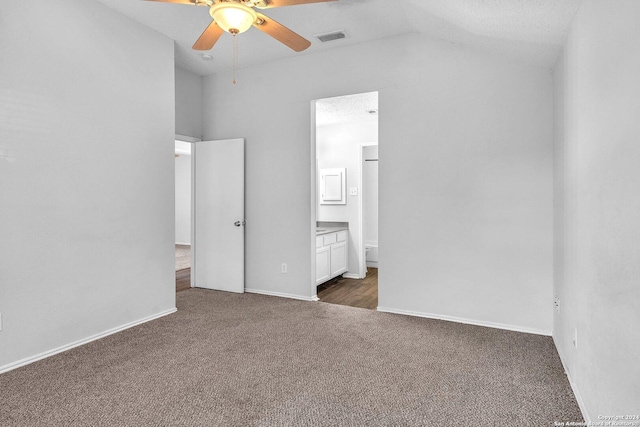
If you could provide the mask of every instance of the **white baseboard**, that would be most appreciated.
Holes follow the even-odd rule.
[[[366,266],[369,268],[378,268],[378,261],[366,261]]]
[[[361,279],[361,277],[359,275],[355,274],[346,273],[342,275],[344,278],[355,279]]]
[[[0,367],[0,374],[7,372],[32,363],[71,349],[91,342],[130,328],[176,312],[176,307],[163,312],[114,328],[108,330],[57,348],[29,357],[20,360]]]
[[[568,380],[577,402],[585,422],[589,425],[593,424],[587,412],[586,407],[577,387],[566,365],[555,336],[552,336],[553,340],[555,346],[562,364],[563,368]]]
[[[297,295],[278,292],[267,291],[256,289],[245,289],[245,292],[250,293],[265,295],[279,297],[292,299],[306,301],[318,301],[317,295],[312,297],[309,297]]]
[[[189,242],[176,242],[175,245],[182,245],[191,246],[191,243]]]
[[[552,336],[552,332],[543,330],[491,322],[480,321],[469,319],[437,314],[419,312],[382,307],[378,306],[376,311],[398,314],[448,321],[479,326],[488,327],[492,328],[533,334],[547,336]]]

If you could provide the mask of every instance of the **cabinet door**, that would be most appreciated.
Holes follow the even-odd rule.
[[[335,277],[347,271],[347,250],[346,241],[341,243],[333,244],[330,251],[330,257],[331,277]]]
[[[320,169],[320,204],[346,204],[346,168],[334,168],[332,169]]]
[[[316,285],[323,283],[331,278],[330,258],[331,254],[330,247],[323,247],[316,250]]]

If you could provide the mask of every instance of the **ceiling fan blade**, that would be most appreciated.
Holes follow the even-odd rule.
[[[267,6],[257,6],[258,8],[265,9],[278,7],[298,5],[303,4],[307,4],[325,2],[338,1],[336,0],[268,0]]]
[[[194,5],[195,3],[194,1],[188,0],[144,0],[147,1],[161,2],[172,3],[181,4]]]
[[[260,13],[257,13],[259,19],[253,25],[258,29],[273,37],[282,43],[286,45],[295,51],[299,52],[304,50],[310,46],[312,42],[310,42],[296,33],[272,19]]]
[[[192,48],[195,50],[210,50],[221,36],[224,31],[213,20],[210,25],[206,28],[200,37],[195,43]]]

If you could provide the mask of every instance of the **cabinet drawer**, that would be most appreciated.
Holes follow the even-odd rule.
[[[336,234],[338,233],[331,233],[323,236],[323,243],[325,246],[328,245],[335,243],[336,243]]]
[[[323,236],[316,236],[316,248],[322,247],[323,245]]]
[[[344,230],[336,233],[337,237],[337,242],[339,242],[346,241],[347,239],[347,232],[348,231]]]

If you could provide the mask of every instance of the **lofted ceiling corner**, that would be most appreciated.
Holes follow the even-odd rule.
[[[417,33],[488,52],[507,56],[523,62],[546,68],[552,68],[568,33],[572,20],[583,0],[339,0],[330,2],[265,9],[264,13],[312,42],[311,46],[302,53],[295,52],[255,28],[238,35],[238,67],[246,67],[298,55],[317,52],[404,34]],[[175,40],[175,58],[177,66],[203,76],[232,68],[232,37],[225,33],[210,51],[193,51],[192,46],[211,22],[211,18],[206,7],[136,0],[95,0]],[[338,30],[345,30],[348,37],[325,43],[320,42],[313,36]],[[203,61],[203,53],[212,57]]]

